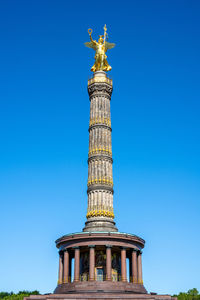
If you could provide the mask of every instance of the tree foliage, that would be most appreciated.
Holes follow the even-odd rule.
[[[39,293],[37,290],[30,292],[32,291],[28,291],[24,290],[25,291],[20,291],[16,294],[12,293],[14,292],[7,293],[9,292],[0,292],[0,300],[23,300],[25,296],[26,297],[27,297],[31,295],[39,295]],[[181,292],[177,295],[175,295],[173,296],[178,298],[178,300],[200,300],[200,295],[197,289],[195,288],[189,290],[185,293]]]
[[[197,289],[195,288],[189,290],[187,291],[189,292],[185,293],[182,292],[177,295],[175,295],[173,296],[178,298],[178,300],[200,300],[200,295]]]
[[[37,290],[30,292],[32,291],[28,291],[24,290],[25,291],[20,291],[16,294],[12,293],[14,292],[7,293],[9,292],[0,292],[0,299],[3,300],[23,300],[25,296],[26,297],[27,297],[31,295],[39,295],[39,292]]]

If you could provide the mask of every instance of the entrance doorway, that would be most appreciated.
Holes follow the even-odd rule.
[[[103,281],[103,268],[98,268],[96,269],[97,273],[97,281]]]

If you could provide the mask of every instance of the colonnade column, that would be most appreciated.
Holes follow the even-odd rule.
[[[63,259],[62,254],[63,253],[59,252],[59,265],[58,280],[58,284],[61,284],[63,281]]]
[[[131,265],[132,269],[132,281],[133,283],[137,283],[138,281],[138,274],[137,259],[137,251],[138,250],[134,249],[132,251],[132,258],[131,256],[132,261]]]
[[[70,253],[69,255],[69,282],[73,281],[72,280],[72,257]]]
[[[80,248],[78,247],[74,247],[75,251],[75,255],[74,270],[74,281],[79,281],[80,279]]]
[[[138,252],[138,260],[137,258],[138,266],[138,282],[139,284],[143,284],[142,273],[142,252],[140,252],[142,251]]]
[[[89,280],[92,281],[95,279],[94,273],[95,267],[95,247],[94,245],[90,245],[89,248]]]
[[[111,281],[112,279],[112,262],[111,247],[113,246],[109,245],[106,245],[106,279],[107,281]]]
[[[127,281],[126,266],[126,248],[122,248],[121,251],[121,281]]]
[[[65,250],[64,255],[64,283],[68,283],[69,281],[69,254],[68,250]]]

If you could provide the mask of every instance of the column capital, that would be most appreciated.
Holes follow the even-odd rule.
[[[76,249],[74,250],[79,249],[81,248],[78,246],[74,246],[73,249]]]
[[[134,252],[137,252],[139,250],[136,248],[132,248],[133,253]]]
[[[89,248],[95,248],[97,246],[93,245],[88,245]]]
[[[107,249],[108,248],[112,248],[114,246],[110,245],[105,245]]]

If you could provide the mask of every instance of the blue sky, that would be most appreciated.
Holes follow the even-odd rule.
[[[87,197],[86,193],[89,113],[89,103],[87,91],[87,79],[92,75],[90,71],[94,58],[92,50],[85,47],[83,43],[89,40],[87,29],[92,28],[95,37],[103,33],[103,25],[107,24],[110,43],[115,41],[116,47],[108,52],[108,61],[113,68],[109,75],[113,78],[114,88],[111,105],[113,136],[114,205],[117,225],[120,231],[133,233],[143,237],[146,241],[143,257],[144,284],[148,291],[173,294],[195,287],[200,290],[199,272],[200,266],[199,254],[200,206],[200,91],[199,87],[200,69],[200,1],[157,1],[153,0],[127,1],[43,1],[0,1],[0,115],[0,195],[1,205],[0,290],[11,291],[38,289],[42,293],[54,291],[57,280],[58,256],[54,241],[62,235],[82,230],[85,221]]]

